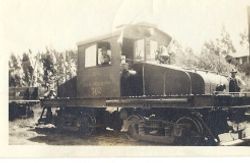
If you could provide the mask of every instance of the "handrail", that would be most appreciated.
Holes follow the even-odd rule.
[[[226,92],[218,91],[214,91],[214,94],[221,95],[236,95],[249,97],[248,96],[250,97],[250,92]]]
[[[142,67],[142,82],[143,92],[143,96],[147,95],[146,94],[145,85],[145,67],[143,66],[145,66],[143,62]]]
[[[166,96],[166,70],[164,73],[163,86],[163,95]]]

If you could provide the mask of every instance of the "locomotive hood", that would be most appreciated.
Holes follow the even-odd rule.
[[[175,66],[146,62],[145,64],[144,62],[145,70],[145,83],[150,85],[148,89],[151,89],[151,87],[156,87],[155,84],[149,84],[151,83],[155,83],[157,79],[158,80],[165,80],[165,84],[166,94],[212,94],[216,91],[216,87],[219,85],[225,85],[227,89],[223,91],[228,91],[228,78],[225,76],[220,75],[216,73],[206,71],[196,70],[186,70]],[[164,83],[162,84],[157,84],[160,85],[164,85]],[[157,76],[156,78],[157,74],[159,74],[158,77]],[[151,74],[156,74],[154,75]]]

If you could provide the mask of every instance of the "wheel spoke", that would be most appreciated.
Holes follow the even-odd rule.
[[[89,113],[83,113],[82,115],[81,113],[80,120],[80,126],[79,130],[81,135],[83,136],[87,136],[91,135],[94,131],[95,130],[96,120],[94,116],[95,115],[93,115]]]
[[[138,116],[134,115],[130,116],[128,119],[130,124],[128,128],[128,138],[132,140],[138,140],[139,132],[139,124],[142,118]]]
[[[182,116],[184,117],[180,117],[176,122],[178,124],[182,124],[186,126],[186,129],[185,129],[182,137],[180,138],[183,140],[179,140],[182,145],[198,145],[202,144],[203,136],[203,130],[202,126],[199,121],[195,118],[188,116]]]

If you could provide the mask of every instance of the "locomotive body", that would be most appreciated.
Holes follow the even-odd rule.
[[[120,27],[120,29],[112,34],[78,43],[78,66],[77,76],[58,87],[58,96],[53,99],[43,99],[41,103],[44,109],[39,121],[42,122],[51,115],[51,108],[58,107],[55,123],[59,128],[63,128],[68,125],[78,131],[83,135],[91,135],[95,130],[104,129],[107,127],[127,132],[130,137],[137,140],[143,140],[160,142],[165,143],[179,143],[187,145],[207,144],[210,145],[219,143],[219,134],[233,130],[228,121],[240,123],[245,122],[247,118],[245,113],[250,109],[250,98],[248,93],[229,94],[228,89],[228,82],[227,77],[210,72],[195,70],[187,70],[169,65],[165,64],[160,64],[158,58],[164,58],[165,63],[171,63],[168,51],[168,47],[171,41],[171,37],[167,34],[161,31],[152,25],[138,24]],[[244,129],[239,128],[233,132],[239,132],[239,138],[242,138],[244,134]],[[224,85],[224,90],[217,90],[217,85]],[[46,110],[49,114],[45,113]]]
[[[171,94],[175,95],[188,94],[211,94],[215,91],[217,84],[222,84],[226,85],[226,91],[228,91],[228,81],[226,77],[214,73],[196,70],[192,71],[183,69],[169,65],[156,63],[156,54],[159,48],[164,48],[166,54],[167,52],[167,48],[171,40],[171,37],[164,33],[150,26],[136,25],[138,26],[130,26],[111,35],[103,36],[97,40],[95,39],[79,43],[78,46],[78,69],[77,76],[72,80],[60,86],[58,97],[72,97],[72,95],[76,97],[112,97],[131,96],[154,95],[167,95]],[[111,57],[111,62],[107,65],[102,65],[100,62],[100,57],[98,53],[103,46],[108,46]],[[136,75],[123,78],[123,73],[121,69],[122,65],[121,64],[122,57],[125,57],[129,68],[136,71]],[[69,90],[65,90],[63,94],[59,93],[64,90],[67,84],[69,86]],[[122,35],[122,43],[118,42]],[[137,42],[141,42],[141,46],[137,46]],[[139,50],[143,54],[137,54]],[[65,94],[67,92],[70,94]]]

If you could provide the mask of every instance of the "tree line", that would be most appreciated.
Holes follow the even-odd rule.
[[[9,87],[42,87],[47,90],[56,88],[56,85],[64,82],[68,80],[76,75],[77,55],[75,51],[70,50],[63,52],[59,52],[53,49],[49,49],[47,48],[45,52],[39,52],[35,54],[30,50],[27,52],[25,52],[21,55],[11,54],[9,61]]]
[[[172,46],[171,57],[172,63],[176,65],[189,69],[199,69],[203,70],[216,72],[222,74],[227,75],[233,68],[238,70],[240,75],[244,78],[249,78],[250,74],[250,63],[239,64],[234,57],[238,50],[235,46],[230,35],[223,26],[220,35],[211,40],[205,41],[200,51],[201,52],[194,52],[193,48],[187,47],[183,47],[178,41],[174,40],[170,46]],[[245,55],[249,55],[249,45],[247,32],[241,32],[240,37],[239,48],[246,49],[244,50],[248,53]]]

